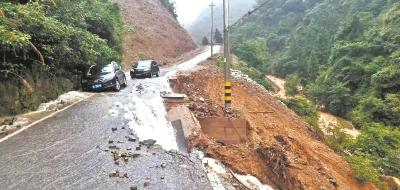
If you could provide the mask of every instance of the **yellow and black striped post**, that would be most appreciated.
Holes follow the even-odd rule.
[[[225,107],[226,109],[230,109],[231,108],[232,100],[232,83],[230,82],[225,82]]]

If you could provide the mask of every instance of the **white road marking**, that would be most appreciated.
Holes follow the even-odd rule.
[[[96,94],[91,94],[91,95],[68,106],[49,115],[26,126],[7,136],[1,139],[0,138],[0,143],[1,143],[22,132],[27,129],[31,128],[31,127],[48,119],[56,115],[57,114],[66,110],[81,102],[90,98],[94,96]]]

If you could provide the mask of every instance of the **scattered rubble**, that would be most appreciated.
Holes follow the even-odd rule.
[[[185,94],[181,94],[169,92],[167,92],[164,91],[160,93],[160,95],[162,98],[171,99],[185,99],[187,96]]]
[[[114,172],[109,174],[109,177],[114,178],[129,178],[127,173],[123,173],[117,170]]]
[[[36,110],[40,112],[45,111],[56,111],[61,109],[66,106],[89,97],[90,94],[89,93],[74,91],[70,91],[72,92],[68,92],[59,96],[56,100],[45,103],[40,104],[38,110]]]
[[[132,142],[136,142],[137,140],[135,137],[131,136],[127,136],[128,141]]]
[[[234,113],[231,117],[246,118],[250,125],[249,137],[249,143],[233,145],[217,143],[199,130],[197,135],[189,138],[189,147],[198,148],[211,158],[218,159],[236,174],[248,174],[259,179],[262,184],[267,184],[274,189],[320,189],[324,187],[328,189],[376,189],[372,184],[361,185],[354,179],[350,165],[340,156],[323,143],[318,140],[318,136],[307,123],[284,105],[276,100],[265,88],[251,82],[244,77],[237,75],[233,82],[233,103]],[[224,89],[223,70],[211,64],[213,60],[209,60],[191,72],[183,72],[179,74],[172,84],[174,91],[188,95],[189,102],[185,104],[198,118],[206,118],[223,116]]]
[[[30,123],[29,119],[26,118],[22,116],[18,116],[14,117],[8,118],[3,119],[3,121],[0,120],[0,135],[5,135],[3,136],[10,134],[27,125]]]
[[[151,182],[149,178],[147,178],[144,183],[144,187],[147,187],[151,185]]]
[[[145,140],[141,142],[141,144],[147,147],[148,148],[149,148],[155,144],[156,142],[156,140],[150,139],[146,140]]]

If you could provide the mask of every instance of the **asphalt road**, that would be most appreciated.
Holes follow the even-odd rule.
[[[207,57],[206,52],[179,66],[164,70],[161,78],[153,79],[141,79],[129,80],[129,85],[120,92],[102,92],[24,131],[0,144],[0,190],[6,190],[27,189],[32,190],[41,189],[71,189],[75,190],[102,189],[130,189],[136,187],[140,189],[157,189],[162,190],[175,189],[179,190],[198,189],[212,189],[206,173],[202,169],[201,161],[194,155],[190,155],[181,151],[168,151],[157,145],[147,147],[137,140],[142,135],[130,128],[141,130],[141,125],[136,125],[129,115],[142,112],[136,108],[138,102],[132,102],[133,97],[138,101],[149,102],[155,97],[159,96],[159,92],[166,89],[165,82],[166,76],[178,70],[188,69]],[[155,86],[151,90],[143,91],[138,90],[143,83]],[[165,134],[154,134],[156,138],[161,137]],[[115,162],[114,155],[122,156]],[[154,128],[167,126],[148,125]],[[124,154],[128,154],[126,162],[123,157]],[[131,105],[132,111],[129,107],[124,105]],[[165,108],[159,107],[160,111]]]

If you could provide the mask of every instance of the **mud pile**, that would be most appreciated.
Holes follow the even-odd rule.
[[[233,117],[241,117],[247,119],[250,125],[249,137],[249,143],[238,145],[226,145],[212,140],[204,134],[192,137],[189,144],[205,152],[206,155],[219,160],[234,172],[242,174],[249,174],[255,176],[264,183],[278,189],[375,189],[371,184],[359,185],[352,175],[352,170],[349,164],[326,145],[319,141],[312,127],[307,124],[297,115],[273,97],[264,89],[243,79],[236,78],[233,83],[233,107],[236,111]],[[180,73],[172,83],[174,91],[188,95],[190,101],[186,104],[198,118],[223,116],[223,107],[224,83],[222,70],[210,64],[215,61],[209,60],[191,72]]]
[[[153,59],[165,64],[177,57],[192,50],[196,49],[196,45],[186,31],[181,27],[177,21],[160,2],[160,0],[118,0],[118,1],[127,30],[124,34],[123,44],[124,48],[124,52],[123,63],[126,68],[130,67],[132,62],[141,59]]]

